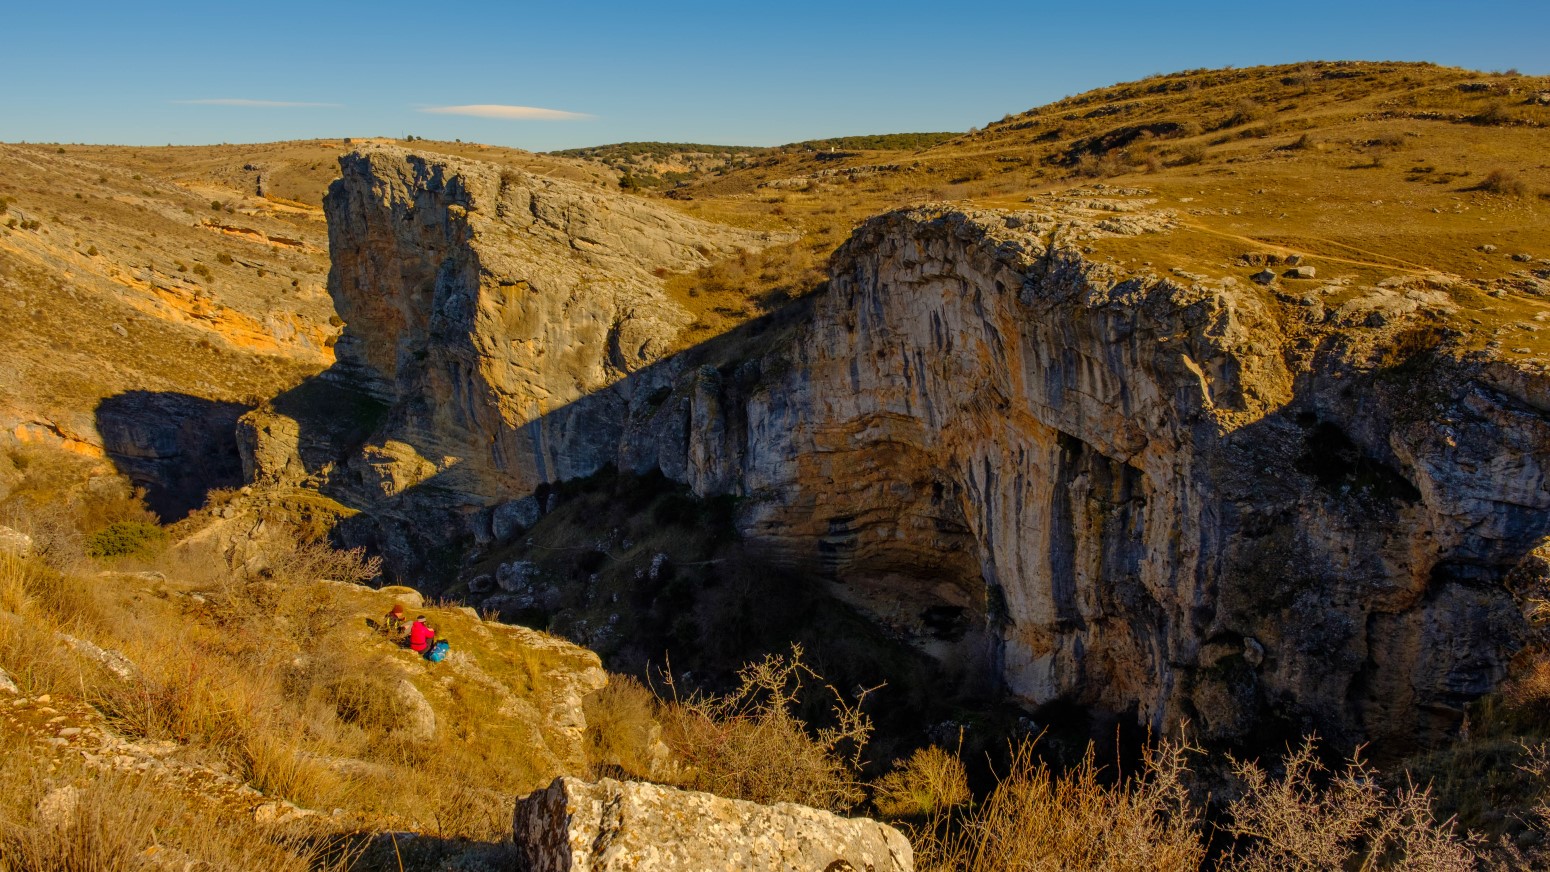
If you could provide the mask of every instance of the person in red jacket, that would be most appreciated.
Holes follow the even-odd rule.
[[[423,654],[430,648],[436,632],[425,624],[425,618],[422,614],[416,618],[410,628],[409,635],[409,648],[417,653]]]

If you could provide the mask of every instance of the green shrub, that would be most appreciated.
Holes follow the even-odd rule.
[[[159,551],[166,541],[166,532],[154,524],[141,521],[124,521],[111,524],[87,537],[87,553],[94,558],[104,559],[131,556],[147,556]]]

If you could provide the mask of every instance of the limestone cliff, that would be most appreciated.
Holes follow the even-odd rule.
[[[1465,702],[1495,686],[1518,643],[1523,621],[1501,578],[1550,531],[1544,464],[1550,456],[1549,380],[1541,369],[1471,351],[1448,326],[1455,309],[1444,280],[1414,277],[1376,287],[1334,283],[1300,297],[1239,280],[1112,266],[1092,254],[1106,239],[1181,232],[1170,211],[1072,198],[1015,214],[919,208],[867,221],[833,258],[830,287],[741,348],[736,337],[656,361],[684,317],[654,289],[648,266],[691,267],[712,247],[742,244],[746,236],[545,181],[500,176],[491,168],[382,151],[348,157],[329,201],[333,291],[348,326],[334,375],[391,405],[384,422],[360,449],[299,464],[319,483],[360,503],[383,550],[410,561],[426,542],[507,537],[541,511],[534,488],[613,464],[632,473],[659,470],[704,495],[737,494],[743,533],[826,568],[838,593],[943,659],[998,680],[1028,704],[1070,700],[1168,727],[1190,718],[1212,738],[1237,739],[1268,728],[1315,729],[1339,739],[1433,740],[1455,727]],[[249,419],[248,455],[255,476],[294,475],[293,452],[261,437],[287,430],[272,410]]]

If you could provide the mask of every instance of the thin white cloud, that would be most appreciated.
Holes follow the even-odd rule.
[[[418,111],[434,114],[457,115],[508,120],[541,120],[545,121],[586,120],[596,117],[588,114],[558,110],[524,106],[493,104],[472,104],[468,105],[425,107]]]
[[[238,98],[214,98],[210,99],[177,100],[172,102],[177,104],[188,105],[201,105],[258,108],[338,108],[341,104],[334,103],[261,100]]]

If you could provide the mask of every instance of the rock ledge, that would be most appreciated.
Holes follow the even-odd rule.
[[[894,828],[866,819],[846,819],[824,811],[785,802],[769,806],[651,784],[604,779],[594,784],[562,775],[549,786],[518,801],[514,818],[514,838],[529,872],[665,872],[719,870],[779,870],[793,872],[910,872],[913,868],[912,850],[906,839]]]

